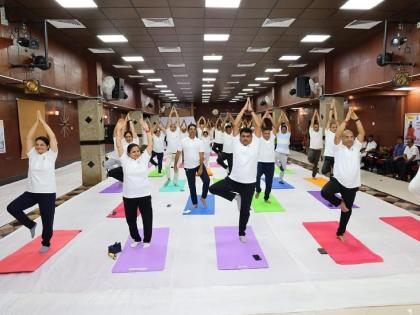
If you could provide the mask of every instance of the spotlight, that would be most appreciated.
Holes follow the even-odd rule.
[[[394,47],[399,47],[403,45],[407,42],[407,37],[398,35],[391,38],[391,46]]]
[[[292,88],[289,92],[290,95],[292,96],[296,94],[296,89],[294,88]]]

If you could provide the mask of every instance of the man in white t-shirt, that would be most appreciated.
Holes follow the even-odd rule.
[[[171,168],[174,164],[175,158],[176,153],[180,143],[181,138],[180,137],[180,129],[179,116],[174,106],[172,108],[169,114],[167,123],[166,128],[167,154],[167,159],[165,167],[165,171],[167,178],[165,185],[169,184],[171,180]],[[173,182],[175,186],[177,186],[178,180],[178,168],[174,168],[174,173]],[[172,120],[172,116],[174,113],[176,116],[176,121],[175,124]]]
[[[355,113],[352,108],[350,108],[345,119],[338,128],[335,135],[333,148],[334,156],[334,175],[326,185],[321,189],[321,196],[332,204],[341,208],[341,213],[339,226],[335,236],[342,241],[345,241],[344,234],[352,212],[352,209],[356,194],[361,185],[360,170],[360,151],[365,133],[363,126],[361,122]],[[355,121],[358,133],[357,138],[355,138],[351,130],[346,129],[346,125],[351,120]],[[337,192],[341,194],[341,198],[336,196]]]
[[[312,117],[311,124],[309,129],[310,143],[308,153],[308,158],[309,162],[313,165],[312,173],[312,177],[315,178],[318,171],[318,163],[321,155],[321,151],[323,147],[323,128],[320,127],[320,120],[319,115],[316,109]]]
[[[153,148],[150,160],[150,163],[154,165],[158,169],[158,173],[160,174],[162,170],[163,159],[165,146],[164,142],[165,138],[165,134],[163,131],[163,126],[159,125],[158,127],[156,124],[152,130],[153,134]],[[155,155],[157,158],[157,163],[154,159]]]
[[[203,206],[207,208],[206,199],[208,193],[210,180],[204,163],[204,154],[205,150],[203,142],[196,137],[197,128],[195,124],[190,124],[188,127],[188,137],[181,140],[176,153],[174,168],[175,172],[178,172],[178,162],[182,152],[183,153],[184,159],[184,169],[186,173],[193,208],[197,208],[198,205],[196,187],[196,174],[200,177],[203,183],[202,190],[201,199]]]
[[[213,144],[212,150],[219,156],[222,152],[223,148],[223,135],[222,122],[220,117],[219,116],[215,123],[214,133],[213,138],[214,139]]]
[[[321,172],[324,175],[330,174],[330,176],[333,176],[334,157],[333,152],[334,140],[337,129],[339,123],[336,108],[335,102],[334,100],[330,108],[329,115],[327,123],[325,130],[325,143],[324,156],[324,160]],[[335,121],[332,121],[334,117]]]
[[[230,201],[236,200],[240,212],[239,225],[239,238],[241,242],[246,243],[247,241],[245,233],[250,214],[250,208],[255,188],[256,177],[257,173],[258,155],[260,143],[259,139],[261,136],[261,124],[260,120],[254,112],[252,108],[250,99],[248,98],[246,103],[234,121],[233,132],[234,137],[233,148],[233,167],[230,175],[224,179],[214,184],[210,188],[210,192],[214,194],[222,197]],[[246,111],[251,112],[255,127],[255,135],[253,136],[251,129],[246,127],[239,130],[242,117]]]
[[[232,126],[230,123],[226,123],[226,121],[231,120],[233,120],[231,113],[228,113],[224,122],[225,130],[223,133],[222,138],[223,144],[222,153],[218,156],[217,161],[218,164],[228,171],[228,175],[231,173],[233,165],[233,141]],[[227,161],[227,166],[225,162],[225,161]]]
[[[286,115],[282,110],[280,113],[276,127],[276,135],[277,143],[275,151],[275,156],[276,164],[280,168],[279,183],[284,185],[284,176],[287,166],[287,162],[290,151],[289,149],[291,133],[291,127],[288,119]]]
[[[399,160],[396,164],[397,169],[398,171],[398,175],[397,179],[400,180],[407,180],[407,176],[411,169],[412,165],[414,165],[420,157],[419,155],[419,151],[412,138],[408,138],[407,141],[407,145],[404,150],[403,157],[403,159]],[[413,177],[413,173],[412,175],[411,179]]]

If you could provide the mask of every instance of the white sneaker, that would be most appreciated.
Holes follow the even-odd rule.
[[[239,239],[241,243],[247,243],[247,237],[245,236],[239,236]]]
[[[142,242],[135,242],[135,241],[131,243],[130,246],[131,248],[135,248]]]
[[[43,244],[39,250],[39,253],[45,253],[49,251],[50,247],[49,246],[45,246]]]
[[[241,198],[240,194],[236,194],[235,198],[233,199],[237,202],[237,206],[239,213],[241,209]]]
[[[149,243],[144,243],[143,245],[143,249],[144,247],[145,249],[150,247],[151,244]]]

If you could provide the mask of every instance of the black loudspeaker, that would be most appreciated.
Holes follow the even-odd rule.
[[[393,58],[392,53],[385,53],[385,55],[381,54],[380,53],[377,57],[377,65],[382,67],[388,64],[389,63],[391,63]]]
[[[125,99],[124,86],[124,78],[114,77],[115,82],[115,86],[112,92],[112,99]]]
[[[310,77],[304,76],[299,76],[297,77],[296,78],[295,84],[296,86],[296,95],[297,97],[306,98],[310,96],[311,95],[311,91],[309,83]]]

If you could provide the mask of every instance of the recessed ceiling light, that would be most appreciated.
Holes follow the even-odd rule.
[[[192,88],[188,87],[184,87],[179,89],[183,90],[189,90]]]
[[[393,90],[400,91],[410,91],[417,90],[417,88],[413,87],[400,87]]]
[[[224,87],[223,90],[230,90],[235,89],[235,87]]]
[[[123,56],[122,59],[127,62],[143,62],[144,60],[145,59],[141,56]]]
[[[253,67],[257,64],[255,63],[251,63],[247,64],[238,64],[237,67]]]
[[[132,66],[130,65],[113,65],[113,67],[119,69],[123,69],[132,68]]]
[[[348,0],[345,4],[340,7],[340,9],[345,10],[368,10],[373,8],[379,4],[380,3],[384,1],[385,0]]]
[[[175,96],[175,94],[173,93],[165,93],[165,96],[169,96],[167,97],[171,96]]]
[[[206,61],[219,61],[223,59],[223,56],[219,55],[205,55],[204,57],[203,55],[203,60]]]
[[[240,5],[241,0],[206,0],[205,3],[205,7],[212,8],[238,8]]]
[[[142,82],[138,84],[142,85],[152,85],[152,83]]]
[[[212,92],[212,89],[202,89],[202,92]]]
[[[267,51],[271,48],[269,47],[260,47],[262,48],[256,47],[248,47],[247,50],[247,52],[258,53],[264,53],[269,52]]]
[[[164,53],[174,53],[181,52],[181,47],[158,47],[159,52]]]
[[[238,101],[238,99],[237,98],[233,98],[232,101]]]
[[[212,84],[203,84],[202,87],[214,87],[214,85]]]
[[[272,81],[269,81],[265,82],[262,83],[266,84],[274,84],[277,82]]]
[[[167,85],[155,85],[155,87],[160,88],[167,88]]]
[[[278,77],[286,77],[290,75],[288,74],[276,74],[273,76]]]
[[[138,69],[137,71],[142,74],[152,74],[156,72],[152,69]]]
[[[260,84],[252,83],[247,85],[251,87],[256,87],[260,86]]]
[[[189,82],[177,82],[178,85],[188,85],[191,83]]]
[[[216,81],[216,78],[202,78],[202,82],[203,81],[211,82]]]
[[[185,67],[185,64],[181,63],[183,64],[167,64],[168,67],[173,68],[181,68]]]
[[[260,86],[262,87],[256,87],[256,89],[263,89],[268,88],[264,86]]]
[[[170,90],[161,90],[162,93],[172,93],[172,91]]]
[[[310,53],[328,53],[332,51],[333,50],[335,49],[333,48],[312,48],[314,49],[310,50]]]
[[[177,78],[188,77],[188,74],[174,74],[173,77]]]
[[[307,66],[307,64],[289,64],[288,67],[295,68],[301,68]]]
[[[265,69],[265,72],[270,73],[277,73],[282,71],[282,69],[280,68],[269,68]]]
[[[59,29],[82,29],[86,28],[86,26],[76,19],[50,19],[46,21],[48,22],[56,28]]]
[[[159,78],[148,78],[150,79],[146,79],[150,82],[160,82],[163,80]]]
[[[202,93],[202,96],[209,96],[212,94],[210,93]]]
[[[204,41],[227,41],[229,38],[229,34],[204,34]]]
[[[274,18],[272,19],[267,19],[263,22],[262,27],[288,27],[296,20],[293,18]]]
[[[239,93],[237,94],[239,95],[247,95],[247,93],[243,92]]]
[[[323,42],[327,40],[327,39],[331,37],[330,35],[307,35],[301,39],[301,42]]]
[[[139,75],[128,75],[129,78],[142,78],[145,76]]]
[[[87,49],[93,53],[98,54],[104,54],[115,53],[115,51],[111,48],[89,48]]]
[[[230,103],[236,103],[237,101],[238,100],[233,100],[233,99],[228,102]]]
[[[174,23],[172,18],[142,18],[143,24],[144,22],[145,27],[151,28],[152,27],[174,27]]]
[[[382,21],[368,20],[358,20],[356,19],[345,26],[344,28],[349,29],[370,29],[381,23],[382,23]]]
[[[246,88],[242,89],[242,91],[252,91],[254,90],[249,88]]]
[[[217,73],[220,71],[217,69],[203,69],[203,73]]]
[[[56,2],[60,4],[62,7],[67,8],[95,8],[97,7],[96,3],[92,0],[56,0]]]
[[[294,55],[284,55],[280,57],[279,60],[283,61],[287,60],[286,61],[294,60],[293,61],[297,60],[302,56]]]
[[[147,88],[147,90],[159,90],[156,88]]]
[[[241,82],[237,81],[228,81],[227,84],[238,84]]]
[[[255,80],[258,81],[265,81],[269,80],[269,77],[256,77]]]
[[[232,74],[231,77],[244,77],[247,75],[245,74]]]
[[[128,39],[123,35],[97,35],[98,38],[102,41],[106,43],[111,43],[124,42],[128,42]]]

